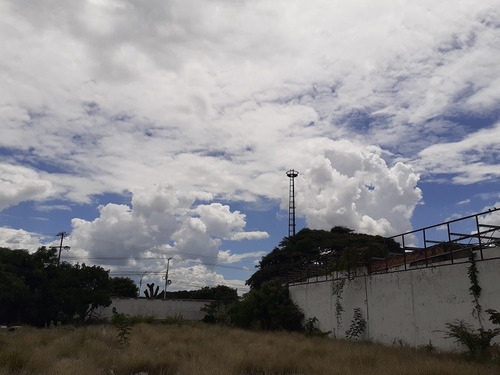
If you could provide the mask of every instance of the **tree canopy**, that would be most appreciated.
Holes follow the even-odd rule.
[[[119,297],[128,297],[133,298],[137,297],[139,293],[139,289],[136,284],[131,278],[127,277],[115,277],[111,279],[111,292],[112,296]]]
[[[54,322],[68,323],[77,321],[82,322],[88,319],[96,308],[100,306],[109,306],[111,302],[110,298],[111,284],[108,271],[96,266],[77,265],[71,265],[67,263],[58,263],[55,249],[47,249],[43,247],[31,255],[27,250],[12,250],[0,247],[0,323],[7,324],[19,322],[41,326]]]
[[[390,252],[402,252],[398,242],[379,236],[355,233],[350,229],[338,226],[333,228],[329,231],[321,230],[314,230],[305,228],[298,232],[295,236],[284,238],[282,242],[268,254],[262,258],[258,265],[258,269],[246,282],[252,288],[259,288],[264,282],[272,280],[288,280],[292,274],[303,270],[312,269],[326,274],[336,270],[353,268],[373,257],[384,257]]]
[[[214,287],[209,287],[207,286],[197,290],[193,290],[189,291],[185,290],[180,291],[168,292],[166,294],[166,298],[179,299],[200,299],[221,301],[226,304],[238,301],[238,297],[237,290],[223,285],[218,285]],[[162,292],[159,296],[163,297]]]
[[[263,283],[259,289],[252,289],[249,293],[245,294],[240,302],[232,307],[230,312],[233,323],[238,326],[244,328],[252,328],[268,330],[277,330],[300,331],[302,328],[303,313],[291,299],[289,295],[288,287],[283,285],[278,280],[274,280]]]

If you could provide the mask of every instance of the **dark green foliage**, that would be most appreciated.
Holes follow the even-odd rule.
[[[343,298],[342,296],[344,287],[346,282],[346,279],[338,279],[340,280],[333,281],[331,291],[332,291],[332,295],[335,295],[335,315],[337,323],[337,328],[340,328],[342,321],[342,314],[344,310],[342,303],[341,304]]]
[[[361,308],[354,308],[354,312],[350,327],[349,328],[346,332],[346,338],[350,340],[354,340],[360,338],[364,332],[365,331],[367,322],[366,321],[363,317],[361,312]]]
[[[215,287],[204,287],[198,290],[187,291],[187,290],[182,291],[168,292],[166,294],[166,298],[177,299],[199,299],[212,300],[223,301],[225,304],[234,302],[238,300],[237,290],[223,285],[219,285]],[[163,296],[163,293],[160,293],[161,297]]]
[[[162,322],[163,324],[168,325],[176,325],[180,327],[181,326],[186,322],[182,314],[178,313],[177,313],[172,316],[167,316]]]
[[[311,318],[308,318],[304,324],[304,329],[306,336],[318,336],[322,337],[327,336],[331,333],[331,331],[325,332],[322,331],[317,327],[318,319],[315,317]]]
[[[287,276],[294,272],[304,270],[313,269],[325,275],[335,270],[355,269],[372,257],[383,257],[390,252],[401,252],[399,244],[393,240],[382,237],[355,233],[350,229],[342,227],[334,227],[331,231],[303,229],[294,236],[285,238],[275,249],[261,259],[258,266],[258,270],[246,281],[251,288],[258,288],[265,282],[271,280],[286,280]]]
[[[488,329],[480,328],[476,330],[471,327],[471,326],[460,320],[457,320],[451,323],[446,323],[446,333],[445,338],[453,338],[456,342],[466,346],[470,355],[476,359],[483,356],[487,353],[487,349],[491,346],[491,340],[500,334],[500,328]]]
[[[495,310],[491,309],[487,309],[486,311],[490,316],[489,320],[494,324],[499,325],[500,325],[500,313]]]
[[[123,346],[130,342],[130,336],[132,329],[133,323],[129,315],[121,313],[114,312],[112,318],[112,323],[116,330],[120,345]]]
[[[399,244],[394,241],[382,237],[355,233],[350,229],[343,227],[334,227],[331,231],[303,229],[294,236],[285,238],[275,249],[261,259],[257,270],[246,282],[252,288],[238,304],[233,307],[230,313],[233,323],[241,327],[247,328],[301,330],[301,323],[303,319],[303,314],[289,298],[288,289],[285,285],[291,276],[296,280],[307,277],[310,271],[317,275],[325,275],[337,270],[355,269],[363,264],[372,257],[386,256],[390,252],[401,252]],[[308,325],[314,326],[314,322],[310,321]],[[338,299],[340,302],[341,296],[339,291]]]
[[[43,247],[33,254],[29,254],[27,250],[12,250],[0,247],[0,319],[2,324],[25,323],[40,326],[48,325],[51,321],[64,323],[85,321],[92,317],[92,313],[98,306],[107,306],[111,303],[110,296],[110,284],[108,272],[100,267],[80,265],[72,265],[65,263],[57,264],[56,249],[47,249]]]
[[[230,314],[233,323],[242,328],[254,328],[268,330],[277,330],[298,331],[302,330],[303,313],[293,302],[290,298],[288,288],[284,286],[278,281],[270,281],[263,284],[260,289],[254,289],[244,295],[242,300],[232,308]]]
[[[159,298],[164,298],[163,291],[160,295],[159,290],[159,286],[156,286],[156,290],[155,287],[154,289],[155,285],[154,283],[148,283],[147,286],[148,287],[144,292],[146,298],[152,298],[150,299]]]
[[[472,253],[469,258],[471,263],[468,269],[468,275],[470,283],[469,291],[473,298],[473,303],[474,307],[473,309],[473,313],[478,319],[480,325],[482,325],[481,315],[482,311],[482,307],[479,301],[481,294],[482,289],[478,282],[478,277],[479,271],[478,271],[475,259],[475,255],[476,254]]]
[[[130,278],[126,277],[115,277],[111,279],[111,292],[112,296],[123,297],[129,297],[134,298],[138,296],[139,290],[137,286],[134,281]]]
[[[231,322],[231,318],[229,313],[231,305],[230,304],[226,304],[221,301],[214,301],[202,308],[201,307],[201,311],[207,313],[202,320],[206,323],[215,323],[221,325],[229,325]]]
[[[223,325],[227,325],[230,324],[231,320],[229,313],[231,307],[239,301],[236,289],[221,285],[216,286],[218,287],[205,287],[198,291],[193,291],[196,292],[195,296],[202,296],[202,299],[208,299],[215,300],[200,310],[206,313],[203,321],[207,323],[215,323]]]

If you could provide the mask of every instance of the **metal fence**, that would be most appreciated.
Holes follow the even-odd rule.
[[[339,258],[333,257],[321,264],[311,265],[304,268],[291,270],[282,280],[289,284],[311,283],[372,274],[407,271],[418,268],[433,267],[458,263],[470,262],[470,256],[475,256],[477,261],[500,258],[500,215],[491,215],[500,210],[500,208],[494,208],[487,211],[407,232],[387,238],[396,241],[401,245],[402,253],[389,253],[385,258],[371,258],[368,262],[360,263],[356,269],[350,270],[340,270],[336,264]]]

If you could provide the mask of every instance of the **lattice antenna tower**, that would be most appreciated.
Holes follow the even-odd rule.
[[[288,237],[294,236],[296,232],[295,211],[294,183],[294,179],[298,176],[299,172],[292,169],[288,171],[287,170],[286,174],[289,178],[289,220]]]

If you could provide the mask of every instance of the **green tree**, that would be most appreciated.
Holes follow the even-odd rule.
[[[139,290],[135,282],[131,278],[125,277],[115,277],[111,279],[111,295],[119,297],[129,297],[134,298],[138,296]]]
[[[206,313],[203,321],[209,323],[216,323],[226,325],[231,323],[231,318],[229,313],[232,306],[233,306],[238,302],[239,298],[236,289],[221,285],[214,287],[205,287],[198,291],[199,295],[204,299],[214,300],[200,310]]]
[[[268,330],[277,330],[298,331],[302,330],[302,323],[304,316],[302,312],[290,298],[288,288],[276,280],[272,280],[263,284],[260,289],[254,289],[244,295],[242,300],[231,309],[231,320],[238,326],[244,328],[254,328]]]
[[[2,313],[0,317],[5,324],[16,322],[25,322],[28,316],[32,315],[37,308],[37,303],[35,299],[36,294],[43,290],[46,280],[44,268],[55,261],[55,251],[47,250],[46,248],[42,248],[34,254],[30,254],[27,250],[11,250],[7,248],[0,248],[0,310]]]
[[[0,323],[17,322],[22,322],[22,312],[28,307],[30,295],[29,290],[25,283],[23,278],[12,273],[0,270]]]
[[[82,322],[90,318],[94,310],[100,306],[108,306],[111,302],[110,297],[111,285],[108,271],[96,266],[89,267],[85,265],[71,265],[67,263],[57,264],[56,249],[47,249],[43,247],[31,255],[27,250],[12,250],[0,247],[0,309],[2,322],[6,324],[17,322],[41,326],[54,322],[66,323],[75,321]]]
[[[382,237],[355,233],[350,229],[343,227],[334,227],[331,231],[315,230],[305,228],[298,232],[295,236],[284,238],[282,242],[268,254],[261,259],[258,266],[258,270],[247,280],[247,284],[253,289],[258,288],[265,282],[271,280],[279,280],[286,281],[290,276],[299,274],[305,270],[310,270],[322,274],[327,274],[339,269],[353,269],[371,257],[382,257],[391,252],[402,252],[399,244],[393,240]]]

